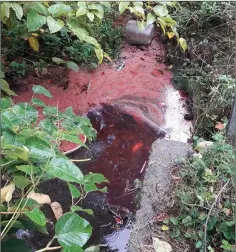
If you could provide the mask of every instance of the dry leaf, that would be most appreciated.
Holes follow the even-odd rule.
[[[216,123],[215,128],[219,130],[223,130],[225,127],[223,123],[219,122],[217,122],[217,125]]]
[[[164,231],[168,231],[169,229],[169,227],[165,225],[162,225],[162,230]]]
[[[12,195],[15,189],[15,184],[12,182],[6,186],[5,187],[1,189],[1,203],[5,202],[9,202],[12,198]]]
[[[51,200],[49,196],[45,194],[36,193],[32,192],[30,192],[27,196],[27,198],[30,198],[34,200],[40,204],[51,204]]]
[[[63,214],[63,210],[61,206],[58,202],[52,202],[54,203],[50,203],[52,204],[50,205],[56,219],[57,221]]]
[[[153,246],[156,252],[171,252],[172,250],[172,248],[170,244],[166,242],[155,237],[152,237],[153,241]]]
[[[39,43],[37,38],[32,36],[31,37],[30,36],[28,40],[30,45],[30,46],[34,51],[38,52],[39,50]]]

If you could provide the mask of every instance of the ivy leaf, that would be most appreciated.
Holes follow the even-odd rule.
[[[156,18],[153,14],[149,13],[148,12],[147,19],[147,25],[154,23],[156,20]]]
[[[40,106],[41,107],[45,107],[46,106],[44,102],[41,100],[37,98],[32,98],[32,100],[31,100],[33,105]]]
[[[159,17],[163,17],[167,15],[168,15],[168,10],[166,6],[160,5],[158,5],[154,7],[153,10],[157,16],[158,15]]]
[[[56,177],[68,182],[73,182],[82,183],[83,181],[83,175],[79,168],[72,162],[68,159],[64,158],[52,158],[50,163],[46,168],[47,172],[55,177]]]
[[[6,240],[1,243],[1,251],[4,252],[20,252],[18,251],[30,252],[32,251],[28,246],[26,243],[26,241],[14,238],[11,238]]]
[[[66,213],[56,222],[55,227],[55,231],[58,241],[63,247],[72,246],[77,246],[75,245],[82,247],[86,244],[92,233],[92,228],[88,221],[87,221],[78,215],[74,213]]]
[[[64,22],[61,20],[60,19],[56,20],[51,16],[48,16],[47,18],[47,22],[50,32],[50,33],[54,33],[60,31],[64,26]]]
[[[80,71],[79,70],[79,67],[78,66],[75,62],[70,61],[66,62],[67,69],[68,68],[76,72]]]
[[[34,10],[30,10],[28,14],[27,15],[27,20],[26,24],[29,32],[34,31],[36,31],[43,26],[46,22],[46,17],[39,14]]]
[[[52,95],[51,94],[47,89],[40,85],[34,85],[32,89],[35,95],[36,94],[42,94],[50,98],[52,98]]]
[[[184,52],[186,51],[187,47],[187,43],[185,39],[183,38],[179,38],[178,42],[179,42],[180,45]]]
[[[63,4],[55,4],[51,5],[48,9],[48,10],[54,17],[58,17],[62,15],[66,14],[72,10],[72,9],[69,5]]]
[[[16,3],[12,3],[11,6],[15,13],[18,19],[19,19],[20,21],[23,16],[23,11],[22,6]]]
[[[84,212],[90,215],[93,215],[93,210],[91,209],[83,209],[82,207],[78,206],[71,206],[71,210],[72,212],[79,211]]]
[[[16,166],[17,169],[29,175],[32,175],[39,172],[39,171],[38,167],[37,167],[33,165],[19,165],[21,166]]]
[[[129,5],[129,2],[123,2],[123,1],[119,3],[119,11],[121,15],[128,7]]]
[[[24,213],[27,217],[37,224],[44,227],[46,224],[46,218],[43,212],[37,208],[35,208],[31,211],[26,210]]]
[[[81,194],[78,188],[74,185],[70,183],[68,183],[69,188],[72,196],[73,198],[77,198],[81,196]]]

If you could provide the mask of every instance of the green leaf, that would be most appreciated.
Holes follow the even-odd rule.
[[[79,70],[79,67],[78,66],[75,62],[70,61],[66,62],[67,69],[68,68],[76,72],[80,71]]]
[[[11,238],[6,240],[1,243],[1,251],[4,252],[20,252],[18,251],[30,252],[32,251],[28,246],[26,243],[26,241],[17,239],[15,238]]]
[[[138,5],[137,5],[133,7],[135,8],[134,9],[136,13],[141,15],[144,16],[144,10],[142,6]]]
[[[168,15],[168,10],[166,6],[160,5],[158,5],[154,7],[153,10],[157,16],[158,15],[159,17],[163,17],[167,15]]]
[[[119,11],[121,15],[128,7],[129,5],[129,2],[120,2],[119,5]]]
[[[94,19],[94,14],[91,12],[89,12],[88,11],[87,16],[92,23]]]
[[[36,12],[45,16],[47,16],[49,14],[47,10],[47,8],[44,4],[37,2],[33,2],[33,3],[31,2],[27,7],[32,10],[36,11]]]
[[[19,221],[15,220],[12,225],[13,228],[21,229],[25,229],[24,228],[23,224]],[[1,227],[5,227],[7,224],[8,226],[9,220],[4,220],[6,221],[1,221]]]
[[[91,209],[83,209],[82,207],[78,206],[71,206],[71,210],[72,212],[79,211],[84,212],[90,215],[93,215],[93,210]]]
[[[86,6],[82,6],[84,7],[81,7],[77,10],[76,15],[76,17],[78,17],[86,14],[88,11]]]
[[[84,250],[79,246],[64,246],[62,252],[84,252]]]
[[[32,98],[32,100],[31,100],[33,105],[40,106],[41,107],[45,107],[46,106],[44,102],[41,100],[37,98]]]
[[[37,208],[35,208],[31,211],[26,210],[24,213],[27,217],[37,224],[44,227],[46,224],[46,218],[43,212]]]
[[[37,167],[33,165],[19,165],[21,166],[16,166],[18,170],[22,171],[27,174],[30,175],[32,175],[39,172],[39,171],[38,167]]]
[[[13,180],[13,181],[16,187],[20,188],[18,189],[22,189],[26,188],[30,183],[31,185],[31,181],[23,176],[19,175],[14,175]]]
[[[59,31],[60,30],[64,27],[64,23],[63,21],[59,19],[55,20],[52,16],[48,16],[47,18],[47,22],[50,32],[50,33],[54,33]]]
[[[148,12],[147,19],[147,25],[154,23],[156,20],[156,18],[153,14],[149,13]]]
[[[97,47],[99,47],[99,45],[98,41],[94,38],[90,36],[85,36],[84,39],[84,41],[93,45]]]
[[[10,95],[15,96],[17,96],[17,94],[9,88],[9,84],[3,79],[0,79],[0,90],[4,91],[6,94],[10,96]]]
[[[25,219],[21,218],[19,220],[23,225],[25,230],[34,230],[44,234],[48,234],[46,227],[45,225],[44,227],[37,224],[33,222],[29,219]]]
[[[46,168],[47,172],[52,175],[65,181],[69,182],[73,182],[82,183],[83,181],[83,175],[79,168],[72,162],[68,159],[64,158],[52,158],[51,162],[50,163]]]
[[[35,10],[30,10],[28,14],[27,15],[27,20],[26,24],[29,32],[34,31],[36,31],[43,26],[46,22],[46,17],[38,14]]]
[[[178,224],[178,220],[175,218],[171,217],[170,219],[171,223],[173,223],[176,227]]]
[[[1,17],[5,17],[4,16],[7,18],[11,17],[10,16],[10,10],[11,4],[7,2],[5,2],[1,4]]]
[[[15,13],[18,19],[19,19],[20,21],[23,16],[23,11],[22,6],[16,3],[12,3],[11,6]]]
[[[41,120],[38,126],[45,131],[51,134],[55,131],[57,131],[57,127],[48,119],[43,119],[45,120]]]
[[[52,61],[59,65],[59,64],[63,64],[67,62],[66,61],[56,57],[52,57]]]
[[[29,157],[30,157],[37,160],[47,162],[48,159],[55,156],[55,152],[52,148],[50,144],[43,140],[39,138],[34,136],[35,137],[31,137],[26,140],[26,145],[29,149]]]
[[[192,217],[190,216],[188,216],[182,220],[182,224],[185,224],[183,225],[188,226],[192,224]]]
[[[48,10],[54,17],[58,17],[62,15],[68,14],[68,11],[69,13],[72,9],[69,5],[63,4],[55,4],[51,5],[48,9]]]
[[[103,50],[100,48],[96,48],[94,49],[99,62],[99,64],[101,64],[103,60]]]
[[[88,221],[82,218],[78,215],[74,213],[67,213],[62,216],[59,219],[55,225],[55,231],[58,241],[63,247],[70,246],[77,246],[75,245],[82,247],[86,244],[92,233],[92,228]]]
[[[180,45],[184,52],[186,51],[187,47],[187,43],[185,39],[183,38],[179,38],[178,41]]]
[[[72,196],[74,198],[78,198],[82,195],[81,194],[78,188],[74,185],[70,183],[68,183],[69,188]]]
[[[0,104],[1,110],[1,111],[5,110],[11,107],[12,105],[12,99],[9,97],[1,97],[0,103],[1,105]]]
[[[32,89],[35,94],[42,94],[50,98],[52,98],[52,95],[51,94],[47,89],[40,85],[34,85]]]
[[[91,171],[88,175],[84,176],[84,180],[85,190],[86,192],[97,191],[97,190],[103,192],[107,192],[107,187],[101,188],[103,189],[98,189],[98,186],[97,188],[96,183],[100,184],[98,183],[108,182],[108,181],[102,174],[96,173],[91,173]]]
[[[202,246],[202,242],[201,241],[197,241],[195,244],[195,248],[201,248]]]
[[[2,155],[6,155],[6,156],[15,160],[20,159],[27,161],[28,159],[29,150],[24,146],[22,147],[16,146],[16,145],[2,144],[2,149],[3,149],[1,153]]]

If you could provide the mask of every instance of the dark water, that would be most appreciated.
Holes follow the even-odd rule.
[[[82,148],[70,155],[70,159],[81,159],[90,158],[90,161],[78,163],[78,167],[82,170],[84,174],[91,172],[97,173],[101,173],[110,181],[106,185],[108,188],[108,193],[93,192],[89,193],[87,197],[82,203],[83,208],[91,208],[94,212],[94,217],[80,212],[80,215],[88,220],[93,227],[93,232],[89,245],[102,244],[101,251],[121,252],[125,252],[130,234],[130,230],[134,214],[137,207],[136,196],[145,173],[145,170],[153,141],[164,136],[143,123],[135,121],[132,116],[122,113],[117,108],[106,106],[102,109],[89,112],[88,116],[97,132],[97,138],[94,142],[87,144],[88,149]],[[39,188],[42,193],[49,194],[52,201],[58,201],[62,206],[64,212],[69,211],[71,203],[71,195],[65,182],[55,179],[41,183]],[[53,224],[56,220],[49,206],[46,210],[46,217],[52,222],[48,224],[48,229],[50,237],[35,232],[30,242],[32,247],[37,248],[43,248],[48,242],[53,235]],[[118,223],[117,215],[124,222]],[[56,246],[57,242],[51,245]]]

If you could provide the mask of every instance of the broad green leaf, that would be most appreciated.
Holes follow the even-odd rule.
[[[15,160],[20,159],[27,161],[29,156],[29,150],[25,146],[21,147],[15,145],[3,144],[2,145],[2,150],[1,154],[6,156],[10,158]]]
[[[29,32],[34,31],[36,31],[43,26],[46,22],[46,17],[39,14],[34,10],[30,10],[27,15],[27,20],[26,24]]]
[[[109,2],[104,1],[100,1],[98,2],[107,8],[110,9],[111,7],[111,3]]]
[[[37,137],[33,136],[34,137],[29,137],[26,141],[26,145],[29,150],[29,157],[40,161],[47,162],[48,159],[55,156],[55,151],[54,151],[49,143]]]
[[[84,250],[79,246],[64,246],[62,252],[84,252]]]
[[[71,193],[71,196],[74,198],[78,198],[82,195],[81,194],[78,188],[74,185],[70,183],[68,183],[69,188]]]
[[[46,224],[46,218],[43,212],[37,208],[35,208],[31,211],[26,210],[24,213],[27,217],[37,224],[44,227]]]
[[[76,72],[80,71],[79,70],[79,67],[78,66],[75,62],[70,61],[66,62],[67,69],[68,68]]]
[[[102,19],[104,17],[104,13],[99,11],[94,10],[93,12],[95,16],[96,16],[100,19]]]
[[[156,20],[156,18],[153,14],[149,13],[148,12],[147,19],[147,25],[154,23]]]
[[[85,1],[80,1],[77,3],[78,7],[86,7],[87,5]]]
[[[10,16],[10,10],[11,4],[9,2],[5,2],[1,4],[1,18],[5,17],[4,16],[8,19]]]
[[[0,90],[4,91],[6,94],[10,96],[10,95],[14,96],[18,95],[16,93],[9,88],[9,84],[3,79],[1,77],[0,82]]]
[[[63,64],[67,62],[66,61],[56,57],[52,57],[52,61],[59,65],[59,64]]]
[[[202,242],[201,241],[197,241],[195,244],[195,248],[201,248],[202,246]]]
[[[96,173],[91,173],[91,171],[88,175],[84,176],[84,182],[85,190],[86,192],[97,191],[97,190],[103,192],[107,192],[107,187],[101,188],[103,189],[97,189],[99,188],[95,185],[98,183],[108,182],[108,181],[102,174]]]
[[[37,224],[29,219],[25,219],[21,218],[19,220],[23,225],[25,230],[34,230],[44,234],[48,234],[48,233],[45,225],[44,227]],[[17,251],[20,252],[22,251]]]
[[[32,10],[36,11],[36,12],[45,16],[47,16],[49,14],[47,8],[44,4],[38,2],[34,2],[29,4],[28,5],[27,7]]]
[[[55,124],[52,123],[51,120],[47,119],[43,119],[45,120],[41,120],[38,126],[39,126],[39,128],[44,130],[45,131],[51,134],[54,133],[52,132],[57,130],[57,126],[56,128]]]
[[[64,158],[52,158],[50,164],[46,167],[46,171],[50,174],[55,176],[56,177],[68,182],[73,182],[82,183],[83,181],[83,175],[79,168],[72,162],[68,159]]]
[[[14,175],[13,177],[13,181],[17,188],[18,187],[19,189],[23,189],[26,188],[30,183],[31,185],[31,181],[23,176],[21,175]]]
[[[24,209],[28,208],[27,209],[39,208],[40,206],[40,204],[36,201],[30,198],[22,198],[24,199],[20,199],[15,202],[14,205],[8,208],[8,211],[12,211],[12,212],[16,210],[17,208],[21,209],[25,208]]]
[[[23,16],[23,10],[21,5],[16,3],[12,3],[11,6],[11,7],[14,11],[18,19],[19,19],[20,21]]]
[[[55,20],[52,16],[48,16],[47,18],[47,22],[50,32],[50,33],[54,33],[59,31],[60,30],[64,27],[64,23],[63,21],[59,19]]]
[[[101,64],[103,60],[103,50],[99,47],[100,48],[96,48],[94,49],[99,62],[99,64]]]
[[[41,100],[37,98],[32,98],[32,100],[31,100],[33,105],[40,106],[41,107],[45,107],[46,106],[44,102]]]
[[[133,9],[136,11],[134,12],[138,12],[136,13],[141,15],[144,16],[144,11],[143,7],[139,6],[141,5],[136,5]]]
[[[16,166],[17,169],[24,172],[25,173],[29,175],[31,175],[39,172],[39,168],[33,165],[19,165],[21,166]]]
[[[85,36],[84,39],[84,41],[93,45],[97,47],[99,47],[99,44],[96,39],[90,36]]]
[[[24,227],[22,223],[20,221],[16,220],[15,220],[12,225],[13,228],[22,229],[24,229]],[[9,220],[4,220],[6,221],[1,221],[1,227],[5,227],[7,224],[8,226]]]
[[[100,245],[93,245],[95,246],[91,246],[85,249],[84,252],[100,252]]]
[[[5,110],[11,107],[12,105],[12,99],[9,97],[1,97],[0,102],[1,106],[0,104],[1,110],[1,111]]]
[[[166,17],[164,16],[168,15],[168,8],[167,10],[166,6],[160,5],[158,5],[154,7],[153,10],[157,16],[158,15],[160,17]]]
[[[84,219],[78,215],[74,213],[67,213],[60,217],[59,219],[55,225],[55,231],[58,241],[63,247],[70,246],[77,246],[75,245],[82,247],[86,244],[92,233],[92,228],[88,221]]]
[[[90,215],[93,215],[93,210],[91,209],[83,209],[82,207],[78,206],[71,206],[71,211],[73,212],[77,211],[81,211],[86,213]]]
[[[76,14],[76,18],[77,17],[84,15],[88,12],[86,5],[85,7],[81,7],[77,10]]]
[[[119,11],[121,15],[128,7],[129,5],[129,2],[120,2],[119,5]]]
[[[94,14],[91,12],[89,12],[88,11],[87,16],[92,23],[94,19]]]
[[[1,252],[20,252],[18,251],[26,252],[30,252],[32,251],[28,246],[26,242],[26,241],[14,238],[11,238],[6,240],[1,243]]]
[[[62,15],[64,15],[71,11],[72,9],[69,5],[65,4],[55,4],[51,5],[48,9],[48,10],[54,17],[58,17]]]
[[[186,51],[187,47],[187,43],[185,39],[183,38],[179,38],[178,42],[179,42],[180,45],[184,52]]]
[[[51,94],[47,89],[40,85],[34,85],[32,89],[35,94],[42,94],[50,98],[52,98],[52,95]]]

